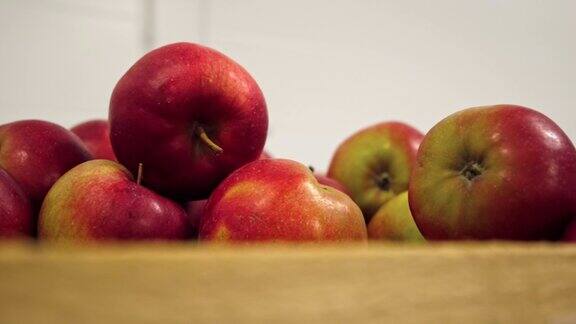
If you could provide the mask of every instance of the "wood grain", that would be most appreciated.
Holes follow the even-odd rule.
[[[477,244],[331,246],[225,246],[167,245],[69,248],[26,245],[0,245],[0,323],[279,323],[290,322],[307,323],[318,322],[341,323],[360,322],[373,323],[576,323],[576,245],[487,243]]]

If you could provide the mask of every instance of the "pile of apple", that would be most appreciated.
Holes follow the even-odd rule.
[[[503,105],[470,108],[456,113],[442,120],[425,135],[408,125],[397,122],[382,122],[359,131],[343,142],[334,154],[326,175],[315,174],[311,169],[296,161],[271,158],[263,150],[267,135],[268,117],[264,96],[254,79],[238,64],[215,50],[189,43],[176,43],[153,50],[136,62],[118,82],[111,96],[108,121],[89,121],[69,130],[52,123],[34,120],[18,121],[0,126],[0,238],[36,237],[45,241],[82,242],[131,240],[274,241],[346,241],[367,239],[413,241],[463,239],[550,240],[576,240],[576,150],[568,137],[553,121],[537,111],[519,106]]]

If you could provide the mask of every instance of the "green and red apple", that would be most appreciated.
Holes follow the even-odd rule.
[[[329,167],[328,176],[344,185],[352,198],[362,210],[365,218],[368,222],[376,211],[387,202],[399,194],[407,190],[411,172],[415,163],[418,147],[423,137],[419,131],[408,125],[398,122],[383,122],[361,130],[351,136],[340,145],[334,155]]]
[[[423,235],[428,239],[495,239],[526,240],[559,239],[570,220],[575,217],[576,191],[573,187],[576,182],[576,150],[568,137],[551,119],[532,109],[513,105],[496,105],[466,109],[447,117],[432,128],[421,143],[409,190],[409,203],[414,218]]]
[[[100,241],[139,240],[174,240],[183,239],[187,236],[188,228],[186,213],[180,205],[136,183],[130,172],[118,163],[108,160],[92,160],[79,165],[62,176],[49,191],[43,203],[39,218],[39,235],[42,240],[77,243]]]
[[[115,161],[116,159],[110,140],[110,126],[108,120],[91,120],[82,123],[71,128],[71,131],[81,139],[91,154],[94,159],[106,159]]]
[[[262,93],[256,82],[243,67],[216,50],[190,43],[174,43],[151,51],[135,63],[118,82],[111,97],[109,115],[112,145],[119,161],[134,173],[141,162],[146,166],[145,185],[165,195],[183,200],[205,199],[219,182],[237,168],[260,157],[265,143],[268,125],[267,107]]]
[[[331,187],[319,184],[313,174],[306,166],[294,161],[282,159],[262,159],[250,163],[234,172],[217,187],[210,197],[202,215],[199,238],[205,241],[335,241],[366,240],[367,236],[365,221],[359,208],[347,195]]]
[[[90,159],[91,156],[84,145],[78,137],[68,130],[58,125],[48,122],[36,120],[25,120],[11,123],[0,126],[0,167],[7,171],[10,176],[17,182],[30,200],[35,209],[39,208],[45,195],[58,178],[75,166]]]
[[[393,198],[382,206],[375,214],[368,225],[368,236],[370,239],[379,240],[406,241],[419,242],[425,241],[416,224],[410,211],[408,199],[408,192],[406,191]]]

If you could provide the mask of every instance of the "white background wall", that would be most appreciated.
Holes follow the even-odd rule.
[[[515,103],[537,108],[555,120],[572,138],[576,140],[576,1],[497,0],[387,1],[302,0],[280,1],[252,0],[164,0],[101,1],[47,0],[27,1],[1,0],[0,8],[0,123],[26,118],[41,118],[69,126],[89,118],[106,117],[109,97],[114,84],[130,65],[149,48],[170,42],[184,40],[203,43],[223,51],[247,68],[258,81],[266,96],[270,115],[270,132],[267,147],[275,156],[292,158],[324,169],[339,142],[356,130],[379,121],[392,119],[405,121],[425,131],[448,114],[464,107],[500,103]]]

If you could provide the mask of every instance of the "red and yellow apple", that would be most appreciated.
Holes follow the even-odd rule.
[[[397,195],[407,190],[411,171],[414,165],[418,148],[423,136],[419,131],[408,125],[398,122],[383,122],[361,130],[354,134],[343,142],[338,148],[333,157],[329,167],[328,176],[344,185],[350,193],[350,197],[355,201],[362,210],[367,221],[369,221],[376,211],[384,204]]]
[[[29,200],[21,188],[6,171],[0,168],[0,238],[15,238],[33,235],[34,223],[33,211]]]
[[[446,118],[433,127],[423,140],[418,153],[417,162],[410,184],[409,195],[410,207],[415,220],[423,235],[428,239],[499,239],[522,240],[559,239],[575,212],[576,192],[572,187],[576,181],[576,150],[567,135],[551,120],[535,110],[515,105],[497,105],[465,109]]]
[[[91,120],[75,126],[70,130],[74,133],[82,140],[86,147],[92,155],[94,159],[101,159],[116,160],[116,159],[110,140],[110,128],[108,120]]]
[[[319,184],[310,170],[305,166],[295,161],[280,159],[265,159],[255,161],[235,171],[218,186],[210,197],[202,216],[199,236],[201,240],[218,241],[331,241],[366,240],[367,236],[365,223],[360,209],[347,195],[333,188]]]
[[[44,240],[76,243],[97,241],[136,240],[167,240],[182,239],[186,237],[188,229],[186,214],[182,207],[176,203],[159,195],[135,182],[130,172],[118,163],[108,160],[92,160],[77,166],[62,176],[49,191],[43,203],[39,218],[39,237]]]
[[[111,97],[109,115],[111,126],[111,141],[118,160],[130,170],[135,173],[140,162],[146,166],[145,185],[163,194],[185,200],[204,199],[230,173],[241,166],[260,157],[266,139],[268,123],[267,107],[262,92],[253,78],[237,63],[215,50],[191,43],[175,43],[151,51],[135,63],[118,82]]]
[[[409,241],[419,242],[425,240],[415,223],[410,211],[408,200],[408,192],[406,191],[393,198],[382,206],[375,214],[368,225],[368,235],[370,239],[378,240]]]
[[[75,166],[92,158],[84,145],[78,137],[68,130],[58,125],[49,122],[34,120],[25,120],[11,123],[0,126],[0,164],[21,187],[36,209],[40,206],[45,195],[58,178],[74,166]]]

